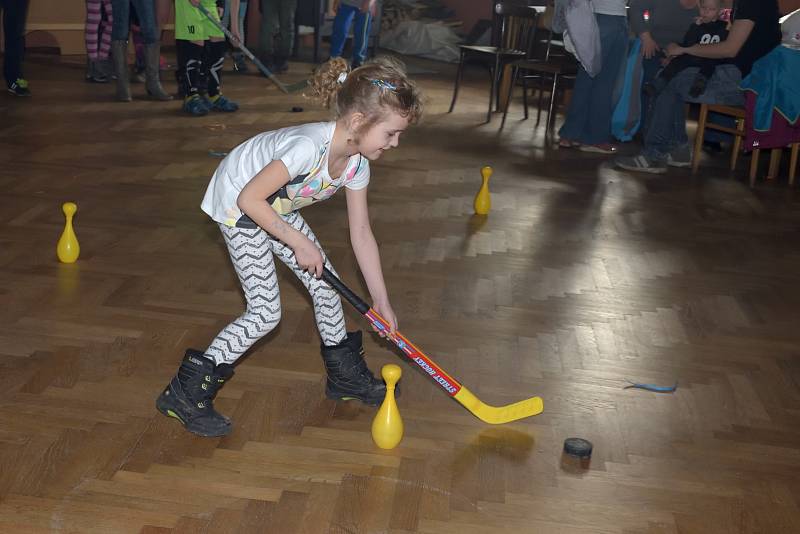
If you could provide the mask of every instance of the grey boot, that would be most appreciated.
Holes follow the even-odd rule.
[[[150,98],[163,101],[168,101],[174,99],[171,95],[165,92],[160,83],[159,76],[159,68],[160,46],[157,42],[152,44],[145,44],[145,61],[146,89]]]
[[[131,97],[128,77],[127,54],[127,41],[121,40],[114,40],[112,43],[112,53],[115,75],[116,73],[116,96],[117,100],[126,102],[131,101]]]

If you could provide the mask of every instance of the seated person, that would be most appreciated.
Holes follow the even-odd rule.
[[[668,46],[666,51],[669,56],[676,57],[686,54],[702,58],[731,60],[730,64],[718,65],[704,92],[697,100],[706,103],[733,105],[743,105],[744,98],[739,86],[743,77],[750,73],[753,63],[773,50],[781,41],[780,14],[777,0],[736,0],[728,39],[714,44],[697,44],[685,47],[673,43]],[[690,99],[689,91],[699,70],[696,66],[679,71],[655,99],[650,125],[645,135],[643,151],[638,156],[615,159],[616,166],[627,170],[652,173],[665,173],[668,166],[690,167],[692,156],[686,129],[685,102]]]
[[[652,83],[646,85],[645,89],[653,96],[662,90],[676,74],[691,66],[700,68],[689,90],[689,96],[696,98],[704,92],[708,81],[712,76],[717,65],[727,62],[723,59],[704,58],[685,54],[672,59],[658,74]],[[700,45],[715,44],[724,41],[728,35],[728,24],[720,18],[722,12],[721,5],[721,0],[701,0],[699,5],[700,15],[696,23],[692,24],[685,35],[682,43],[682,47],[689,47],[696,44]]]

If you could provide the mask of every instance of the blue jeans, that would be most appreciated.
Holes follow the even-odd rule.
[[[370,32],[371,16],[369,13],[363,13],[359,8],[348,5],[340,4],[335,17],[332,30],[330,56],[333,57],[341,57],[346,39],[347,39],[353,19],[355,18],[355,26],[353,32],[353,41],[352,64],[357,65],[362,64],[366,58],[367,47]]]
[[[664,57],[663,52],[658,52],[651,58],[642,58],[643,80],[643,88],[647,83],[652,83],[658,73],[662,67],[661,61]],[[653,105],[653,101],[643,89],[641,99],[641,114],[640,123],[642,132],[646,131],[647,126],[647,122],[649,118],[649,108]]]
[[[645,135],[644,156],[653,161],[664,161],[669,153],[678,148],[688,145],[688,137],[686,131],[686,122],[685,103],[690,102],[733,105],[743,105],[744,97],[739,87],[741,80],[741,73],[735,65],[718,65],[713,76],[708,82],[705,92],[696,99],[689,99],[688,93],[699,70],[697,67],[688,68],[677,74],[657,97],[653,106],[649,127]]]
[[[112,0],[112,12],[113,16],[112,33],[112,40],[127,40],[130,29],[130,4],[133,3],[139,20],[144,44],[152,44],[159,41],[158,30],[154,8],[154,0]]]
[[[248,1],[241,1],[239,7],[239,14],[238,12],[239,22],[238,27],[239,33],[243,41],[245,40],[244,23],[248,5]],[[225,0],[224,10],[221,22],[223,26],[228,27],[230,26],[230,19],[231,15],[230,10],[230,0]]]
[[[627,18],[622,16],[595,14],[600,33],[602,52],[602,69],[593,79],[581,66],[578,72],[571,102],[563,125],[559,132],[560,136],[565,139],[591,145],[608,143],[611,139],[611,120],[614,104],[612,94],[622,70],[623,63],[626,58],[628,39]]]

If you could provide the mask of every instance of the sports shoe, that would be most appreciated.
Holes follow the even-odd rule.
[[[381,404],[386,394],[386,387],[384,381],[376,379],[365,363],[361,331],[347,333],[347,337],[338,345],[331,347],[321,346],[321,352],[328,376],[326,383],[326,396],[331,399],[338,400],[347,400],[356,399],[368,405],[377,406]],[[397,389],[395,395],[400,394]]]
[[[687,144],[682,146],[678,147],[667,154],[666,165],[678,168],[687,168],[692,166],[692,151]]]
[[[183,110],[188,113],[195,116],[203,116],[207,115],[209,111],[200,95],[194,94],[184,99]]]
[[[231,423],[229,419],[216,411],[213,406],[213,400],[220,388],[234,373],[232,365],[223,363],[218,365],[200,351],[188,349],[178,371],[156,401],[156,407],[164,415],[175,418],[183,424],[188,431],[204,437],[226,436],[231,430]]]
[[[16,96],[24,97],[28,97],[32,96],[32,94],[28,87],[28,81],[22,78],[18,78],[15,82],[8,86],[8,92]]]
[[[244,54],[240,52],[235,52],[232,54],[233,64],[233,71],[237,73],[242,74],[249,72],[245,58]]]
[[[212,111],[227,112],[236,112],[239,108],[238,104],[228,99],[221,94],[219,94],[207,99],[211,106],[210,108]]]
[[[619,157],[614,160],[615,165],[625,170],[655,174],[662,174],[666,172],[667,168],[665,164],[660,162],[650,160],[642,154],[632,157]]]

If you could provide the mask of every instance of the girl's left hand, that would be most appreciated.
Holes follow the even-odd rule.
[[[393,334],[397,329],[397,318],[391,306],[388,302],[382,303],[375,303],[372,308],[382,317],[386,320],[390,327],[390,333]],[[386,338],[386,333],[374,327],[372,328],[382,337]]]
[[[666,54],[669,56],[678,56],[682,55],[686,53],[686,49],[682,47],[675,43],[670,43],[666,48]]]

